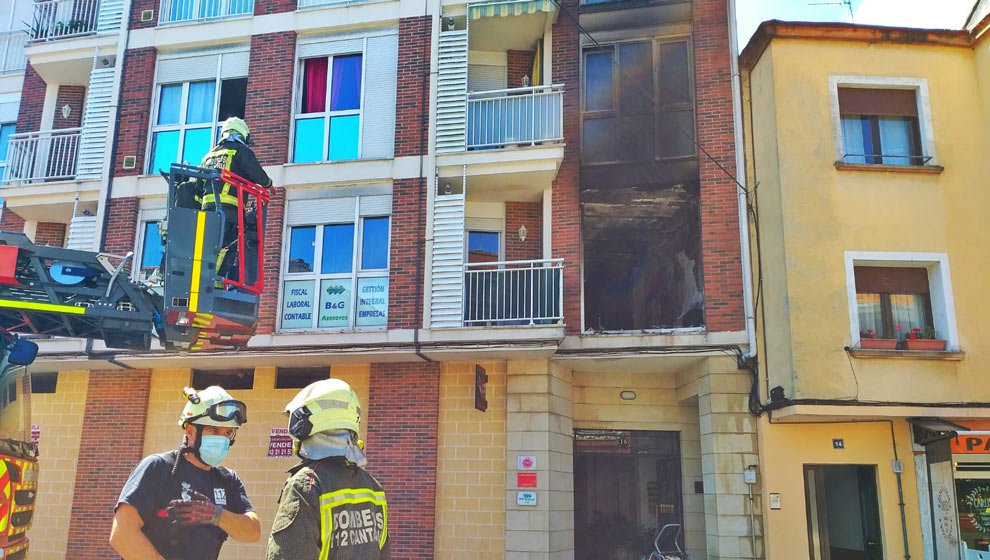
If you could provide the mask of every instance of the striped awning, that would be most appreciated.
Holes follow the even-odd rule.
[[[551,13],[556,10],[556,6],[552,0],[511,0],[511,1],[479,3],[469,6],[469,19],[474,20],[486,17],[499,17],[514,16],[538,13]]]

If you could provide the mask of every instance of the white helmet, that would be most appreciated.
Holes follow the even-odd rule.
[[[211,386],[198,392],[187,386],[183,391],[187,401],[177,424],[183,427],[187,424],[218,426],[236,428],[246,423],[246,406],[243,402],[236,400],[220,386]]]

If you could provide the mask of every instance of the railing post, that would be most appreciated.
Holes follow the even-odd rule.
[[[536,110],[537,94],[535,90],[530,93],[529,98],[530,103],[531,107],[531,146],[535,145],[536,141]]]

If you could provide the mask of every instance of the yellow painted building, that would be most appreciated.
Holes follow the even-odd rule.
[[[974,21],[966,31],[938,31],[772,21],[763,23],[741,55],[742,83],[754,283],[758,288],[758,387],[761,500],[768,558],[823,560],[901,558],[975,559],[989,557],[990,523],[985,504],[990,493],[983,421],[990,418],[990,384],[986,383],[989,300],[984,295],[990,260],[983,234],[990,211],[988,143],[985,125],[990,109],[987,21]]]

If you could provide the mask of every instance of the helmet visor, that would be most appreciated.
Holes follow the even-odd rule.
[[[246,406],[243,402],[234,400],[220,402],[209,407],[208,416],[214,420],[223,422],[230,421],[235,421],[240,425],[246,423]]]

